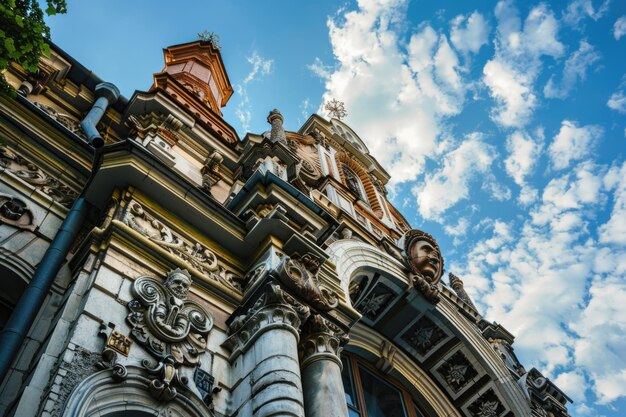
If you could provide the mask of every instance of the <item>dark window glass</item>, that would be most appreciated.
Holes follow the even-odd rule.
[[[346,402],[349,406],[357,407],[357,401],[351,374],[351,370],[348,361],[344,358],[342,358],[343,369],[342,372],[342,380],[345,392]],[[358,415],[358,413],[354,414],[349,415]]]
[[[364,396],[367,415],[369,417],[406,417],[407,414],[403,404],[403,400],[401,392],[359,365],[359,372]]]

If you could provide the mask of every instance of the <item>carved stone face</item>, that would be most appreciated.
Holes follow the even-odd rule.
[[[432,244],[425,240],[417,240],[410,246],[409,261],[410,265],[414,272],[419,273],[433,283],[437,281],[441,274],[441,254]]]
[[[182,273],[178,272],[174,272],[170,275],[169,275],[165,283],[165,285],[174,295],[180,299],[187,299],[188,291],[191,285],[191,281],[189,277]]]

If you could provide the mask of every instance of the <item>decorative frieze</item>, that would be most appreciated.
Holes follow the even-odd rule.
[[[123,217],[123,222],[134,230],[143,235],[162,248],[186,262],[191,267],[218,282],[237,291],[241,291],[241,278],[234,273],[219,265],[217,257],[210,249],[198,242],[187,241],[160,220],[146,211],[138,202],[131,200]]]
[[[47,195],[55,201],[69,208],[78,196],[78,193],[56,179],[42,170],[35,164],[8,148],[4,145],[0,145],[0,166],[7,170],[35,188]]]
[[[132,327],[131,335],[134,339],[148,350],[155,358],[164,359],[171,356],[177,364],[183,364],[193,366],[199,366],[201,355],[205,352],[207,345],[207,336],[213,325],[213,320],[210,314],[200,304],[188,299],[188,291],[192,284],[192,278],[186,270],[177,269],[169,272],[164,284],[153,278],[145,276],[136,279],[133,285],[132,292],[135,299],[128,303],[129,314],[126,319]]]

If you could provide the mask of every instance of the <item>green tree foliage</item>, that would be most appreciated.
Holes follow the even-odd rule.
[[[37,72],[37,68],[39,57],[50,53],[50,48],[48,42],[50,38],[50,31],[44,21],[44,14],[37,0],[1,0],[0,5],[0,73],[4,71],[13,60],[27,71],[33,73]],[[49,15],[66,12],[66,0],[46,0],[47,6],[45,13]],[[13,93],[13,91],[3,76],[0,76],[0,91]]]

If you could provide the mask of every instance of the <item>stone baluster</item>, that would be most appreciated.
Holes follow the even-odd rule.
[[[231,350],[231,363],[234,374],[233,407],[232,411],[239,415],[246,415],[258,417],[271,416],[305,416],[303,402],[301,377],[298,355],[299,330],[301,323],[309,316],[309,309],[284,292],[277,284],[266,284],[265,290],[252,307],[245,313],[235,318],[230,325],[230,336],[225,343],[225,347]]]
[[[339,328],[317,314],[310,317],[303,327],[300,354],[300,358],[306,417],[348,417],[348,413],[341,375],[342,364],[340,358],[340,353],[347,338]]]

